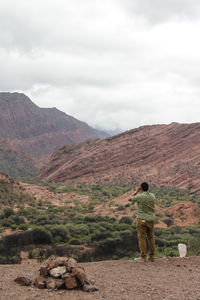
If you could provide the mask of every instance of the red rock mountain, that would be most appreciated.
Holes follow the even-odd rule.
[[[25,152],[33,160],[36,165],[41,164],[48,159],[50,154],[64,144],[78,143],[88,139],[101,138],[108,136],[104,133],[96,130],[90,127],[85,123],[78,120],[62,112],[55,108],[40,108],[31,101],[26,95],[19,93],[0,93],[0,137],[3,138],[13,145]]]
[[[92,183],[121,182],[122,183],[132,182],[137,184],[142,180],[146,180],[153,184],[159,185],[174,186],[181,188],[188,188],[200,192],[200,123],[188,124],[183,124],[173,123],[169,125],[163,125],[143,126],[103,140],[90,141],[74,145],[67,145],[62,147],[52,155],[48,164],[41,170],[40,177],[42,180],[58,182],[72,180],[82,181]]]

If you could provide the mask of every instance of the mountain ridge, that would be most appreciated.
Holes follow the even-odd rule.
[[[25,94],[16,92],[12,93],[4,92],[0,92],[0,137],[6,140],[17,148],[22,150],[28,156],[31,158],[36,166],[41,165],[48,160],[50,154],[64,144],[77,143],[88,139],[101,138],[108,136],[105,132],[102,132],[92,128],[85,123],[74,118],[60,111],[54,107],[52,108],[40,108],[29,99]]]
[[[198,188],[200,181],[199,177],[200,167],[200,155],[199,151],[200,141],[200,123],[184,124],[174,123],[167,125],[163,124],[159,125],[148,125],[127,131],[118,135],[101,140],[92,141],[78,144],[71,146],[64,146],[52,155],[48,164],[41,169],[40,178],[42,180],[59,182],[64,181],[76,180],[91,183],[122,182],[133,182],[137,184],[142,180],[148,180],[151,184],[171,186],[176,186],[180,188],[188,188],[199,192]]]

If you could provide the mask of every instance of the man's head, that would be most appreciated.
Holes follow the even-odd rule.
[[[142,191],[148,191],[149,185],[148,187],[148,183],[144,182],[143,182],[140,187],[141,187]]]

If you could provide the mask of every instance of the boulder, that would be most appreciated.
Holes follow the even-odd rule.
[[[69,259],[66,257],[57,257],[56,259],[56,263],[57,262],[59,266],[66,266]]]
[[[64,280],[62,279],[58,279],[54,280],[56,281],[56,287],[57,289],[61,288],[64,284]]]
[[[64,273],[62,276],[63,281],[64,280],[69,277],[70,274],[71,276],[71,273]]]
[[[69,258],[66,264],[67,270],[72,270],[72,268],[76,267],[78,264],[76,260],[72,258]]]
[[[67,275],[65,281],[64,279],[65,287],[68,289],[75,289],[77,286],[77,282],[76,277],[72,274],[67,274],[68,276]]]
[[[37,286],[38,288],[42,289],[46,287],[46,281],[45,277],[40,275],[39,277],[35,278],[33,284]]]
[[[53,278],[57,278],[61,277],[65,272],[66,274],[66,267],[64,266],[61,266],[51,269],[50,274]]]
[[[85,271],[82,267],[76,267],[72,269],[72,274],[79,280],[81,285],[84,285],[84,283],[88,282],[87,277]]]
[[[59,266],[58,262],[55,260],[49,260],[47,264],[48,271],[49,271]]]
[[[19,284],[23,286],[27,286],[31,285],[31,280],[25,277],[17,277],[14,281]]]
[[[57,289],[61,288],[64,284],[64,280],[62,279],[56,279],[49,277],[46,281],[46,288],[51,289]]]

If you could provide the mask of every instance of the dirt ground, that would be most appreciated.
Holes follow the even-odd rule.
[[[85,269],[89,279],[95,280],[95,284],[99,287],[99,291],[91,293],[87,293],[79,290],[62,290],[54,291],[45,289],[41,290],[34,287],[27,287],[16,284],[13,280],[18,276],[22,276],[33,275],[35,271],[39,270],[41,264],[11,265],[0,265],[0,300],[22,300],[49,299],[64,300],[68,299],[73,300],[133,300],[160,300],[164,299],[177,300],[191,299],[200,300],[200,257],[189,257],[185,258],[164,258],[155,260],[155,262],[149,262],[145,263],[132,261],[106,261],[86,263],[81,264]]]

